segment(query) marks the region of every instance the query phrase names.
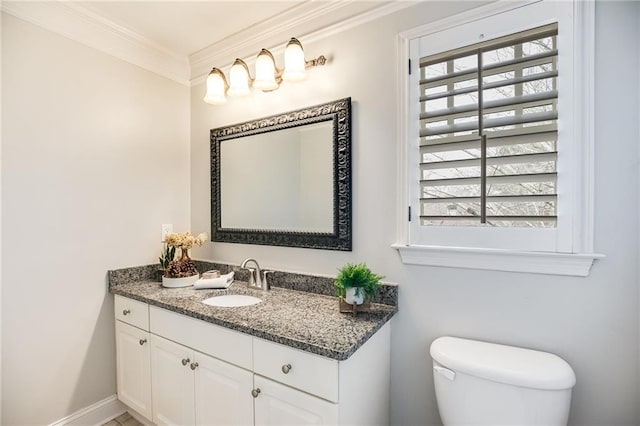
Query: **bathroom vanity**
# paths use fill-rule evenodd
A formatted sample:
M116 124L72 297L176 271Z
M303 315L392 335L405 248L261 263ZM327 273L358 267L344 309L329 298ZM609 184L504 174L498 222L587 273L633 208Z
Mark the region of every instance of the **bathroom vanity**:
M136 412L157 424L203 425L322 424L332 425L341 424L388 424L389 415L390 319L396 311L396 305L373 304L372 312L354 316L339 313L337 299L330 296L276 287L269 291L247 289L246 283L235 281L228 290L165 289L158 282L138 277L129 282L110 283L110 290L115 296L118 398ZM204 305L201 300L220 294L244 294L260 298L262 302L253 306L226 308Z

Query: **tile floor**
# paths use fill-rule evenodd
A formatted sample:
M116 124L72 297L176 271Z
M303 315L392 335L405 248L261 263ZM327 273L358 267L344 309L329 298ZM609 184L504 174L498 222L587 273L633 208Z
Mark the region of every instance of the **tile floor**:
M141 426L143 425L134 418L127 412L114 419L102 425L103 426Z

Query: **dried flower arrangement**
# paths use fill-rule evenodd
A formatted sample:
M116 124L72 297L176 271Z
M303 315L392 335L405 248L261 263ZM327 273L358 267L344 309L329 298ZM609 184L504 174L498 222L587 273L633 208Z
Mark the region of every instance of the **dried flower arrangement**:
M207 233L202 233L197 236L193 236L189 231L184 233L170 233L165 236L165 241L168 246L184 249L190 249L195 245L202 246L207 239Z
M192 259L189 257L188 250L195 245L202 246L207 239L207 234L204 233L194 236L189 232L183 233L170 233L166 235L165 242L168 247L177 248L181 248L181 258L178 260L174 260L169 263L165 270L164 276L168 278L180 278L193 276L199 274Z

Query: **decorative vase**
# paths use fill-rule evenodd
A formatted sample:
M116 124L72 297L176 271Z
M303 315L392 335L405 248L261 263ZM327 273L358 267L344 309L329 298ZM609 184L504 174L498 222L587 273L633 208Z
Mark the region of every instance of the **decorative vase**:
M364 291L356 291L360 288L354 287L350 287L345 289L345 301L352 305L360 305L364 303Z
M181 261L191 260L190 256L189 258L188 248L185 248L181 247L181 256L180 261L183 262Z

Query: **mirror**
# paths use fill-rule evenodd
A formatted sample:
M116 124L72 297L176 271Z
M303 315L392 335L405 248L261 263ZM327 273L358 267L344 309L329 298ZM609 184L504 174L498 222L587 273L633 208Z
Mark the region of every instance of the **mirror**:
M211 130L212 241L342 250L351 251L351 184L350 97L332 102L257 120Z
M318 232L331 233L333 229L333 128L331 120L317 123L221 141L219 149L220 163L220 188L221 228L243 228L300 232Z

